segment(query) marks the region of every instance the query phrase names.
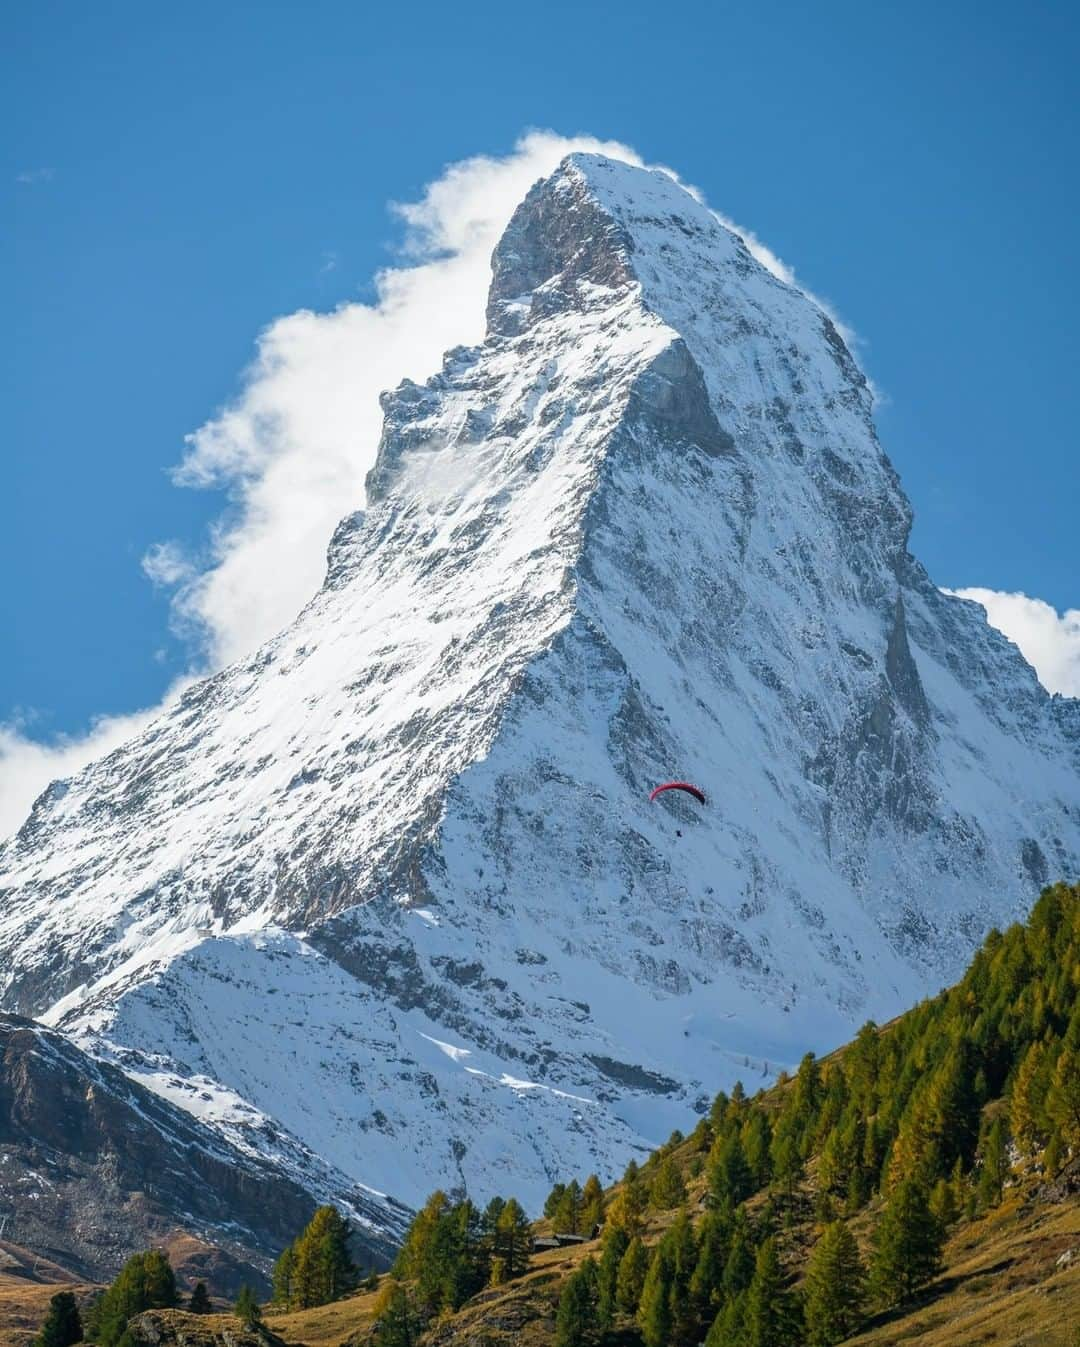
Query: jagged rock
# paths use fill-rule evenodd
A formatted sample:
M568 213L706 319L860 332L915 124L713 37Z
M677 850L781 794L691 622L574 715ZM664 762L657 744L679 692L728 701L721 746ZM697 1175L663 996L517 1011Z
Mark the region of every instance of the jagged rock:
M1080 703L1047 696L1029 666L976 605L941 594L907 549L912 511L875 436L868 385L830 319L665 174L575 155L527 195L496 251L485 343L449 353L441 372L384 395L385 425L364 508L334 533L325 587L279 638L197 687L132 742L42 796L23 830L0 851L0 993L6 1006L39 1015L307 1183L297 1156L318 1156L324 1185L365 1183L414 1204L435 1186L518 1193L535 1207L554 1176L613 1172L739 1076L752 1085L951 981L988 928L1023 915L1041 881L1080 870ZM649 787L676 774L699 781L710 803L648 802Z
M114 1276L128 1255L152 1246L168 1246L175 1265L204 1278L219 1293L234 1294L245 1280L264 1287L271 1261L313 1214L312 1196L255 1155L245 1155L188 1113L125 1076L117 1067L92 1059L60 1035L22 1018L0 1014L0 1206L5 1234L88 1280L103 1281ZM390 1247L385 1240L364 1245L360 1255L385 1263ZM181 1230L200 1236L202 1240L180 1240Z
M264 1325L247 1327L232 1315L196 1315L174 1310L151 1310L135 1316L128 1322L128 1330L134 1343L154 1347L286 1347L285 1341Z

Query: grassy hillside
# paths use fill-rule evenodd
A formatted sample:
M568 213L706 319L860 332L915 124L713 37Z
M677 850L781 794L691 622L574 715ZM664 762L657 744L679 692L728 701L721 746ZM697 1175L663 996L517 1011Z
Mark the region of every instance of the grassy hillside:
M53 1262L13 1243L0 1240L0 1347L25 1347L35 1333L47 1310L51 1297L59 1291L70 1290L86 1303L98 1288L82 1283L75 1274Z
M990 1214L959 1224L945 1246L945 1269L911 1304L898 1311L876 1317L848 1343L860 1347L1077 1347L1080 1330L1080 1194L1051 1204L1019 1189ZM535 1257L529 1273L510 1285L485 1291L423 1336L421 1343L461 1347L549 1347L554 1339L556 1310L561 1289L587 1256L599 1254L600 1241ZM323 1347L365 1343L371 1338L377 1294L370 1292L312 1310L287 1312L269 1308L267 1326L287 1342ZM793 1231L795 1243L812 1235L811 1229ZM637 1343L636 1335L627 1333L611 1342ZM1058 1260L1073 1249L1072 1265L1058 1266ZM649 1234L658 1237L663 1227L658 1221Z

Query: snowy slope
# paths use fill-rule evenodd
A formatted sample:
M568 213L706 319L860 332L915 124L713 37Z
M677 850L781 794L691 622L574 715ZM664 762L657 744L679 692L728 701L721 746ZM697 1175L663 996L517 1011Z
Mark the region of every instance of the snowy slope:
M416 1204L436 1183L539 1197L554 1173L613 1171L722 1084L766 1076L953 979L988 926L1021 915L1042 882L1080 870L1080 703L1050 696L977 606L939 593L907 550L911 510L875 437L866 382L830 321L806 296L772 276L706 208L663 174L575 155L523 201L496 252L485 344L448 353L440 375L384 395L385 427L365 512L347 517L331 540L326 585L289 629L250 658L198 686L139 738L41 797L23 830L0 851L0 992L4 1006L43 1016L187 1107L197 1106L227 1134L243 1100L346 1178ZM649 787L674 774L700 782L708 806L669 795L650 807Z

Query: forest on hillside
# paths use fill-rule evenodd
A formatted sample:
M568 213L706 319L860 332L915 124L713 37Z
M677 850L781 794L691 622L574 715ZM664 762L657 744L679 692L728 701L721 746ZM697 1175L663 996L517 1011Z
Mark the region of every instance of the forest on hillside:
M1010 1184L1036 1172L1050 1180L1080 1155L1080 887L1059 884L1044 891L1026 922L988 935L960 983L883 1027L867 1023L849 1046L821 1061L807 1054L795 1075L749 1098L741 1086L720 1094L688 1138L676 1133L640 1167L633 1162L610 1192L571 1177L554 1188L544 1214L559 1232L581 1234L602 1226L596 1254L585 1259L561 1289L555 1328L556 1347L639 1341L649 1347L793 1347L828 1347L853 1334L871 1312L905 1303L938 1272L948 1229L999 1204ZM485 1280L516 1276L518 1264L492 1251L491 1212L481 1213L467 1200L435 1193L414 1223L390 1280L383 1287L374 1340L382 1347L409 1347L426 1325L460 1308ZM801 1242L808 1223L816 1235L808 1248Z

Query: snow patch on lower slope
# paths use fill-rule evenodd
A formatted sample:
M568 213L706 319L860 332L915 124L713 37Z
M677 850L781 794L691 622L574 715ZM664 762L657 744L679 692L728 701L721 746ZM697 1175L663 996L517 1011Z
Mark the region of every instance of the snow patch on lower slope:
M415 1206L456 1171L460 1185L475 1193L516 1192L535 1210L553 1176L570 1164L586 1173L615 1152L647 1146L658 1138L639 1136L585 1088L564 1089L526 1075L519 1060L504 1061L479 1045L447 1042L446 1030L417 1009L403 1011L386 1003L299 937L284 931L208 941L173 961L170 967L98 1010L84 1008L63 1026L86 1047L113 1056L135 1077L261 1154L277 1148L293 1169L298 1161L289 1149L315 1153L327 1167L320 1184L346 1190L375 1174L393 1199Z
M120 1063L134 1078L198 1116L241 1148L273 1159L317 1194L348 1200L363 1220L378 1219L368 1181L374 1173L392 1200L415 1207L450 1176L476 1198L511 1192L537 1212L552 1181L568 1172L614 1178L628 1155L648 1151L702 1108L720 1080L768 1081L790 1067L790 1017L763 1005L751 986L726 988L721 1009L706 988L693 997L659 995L648 1017L638 1016L632 993L618 970L597 968L593 952L550 922L548 912L518 912L498 928L505 938L476 947L472 932L444 923L435 928L400 914L431 977L481 957L488 982L516 981L521 1010L499 1025L500 1040L492 1046L490 1007L465 987L451 1017L459 1027L453 1035L418 1008L404 1010L376 994L293 933L277 931L208 940L114 1000L82 1008L62 1025L83 1047ZM826 1013L817 1031L839 1037L843 1020Z

